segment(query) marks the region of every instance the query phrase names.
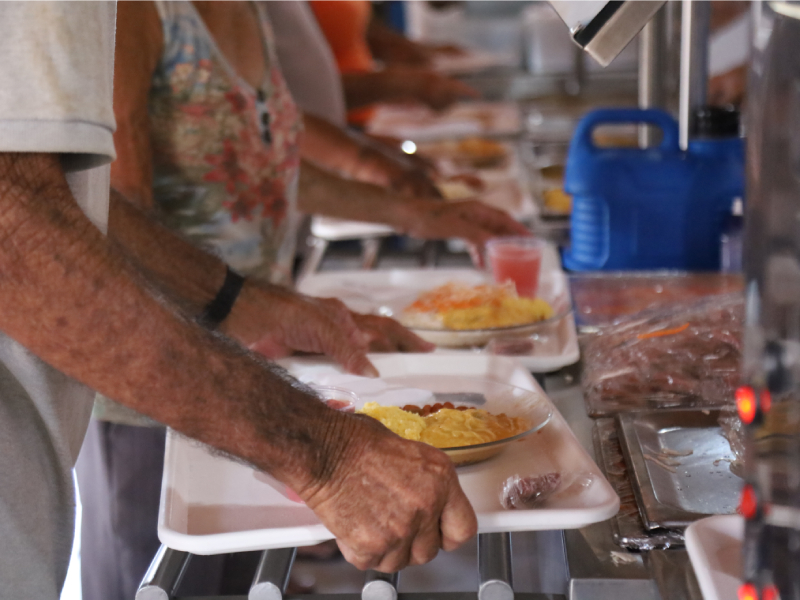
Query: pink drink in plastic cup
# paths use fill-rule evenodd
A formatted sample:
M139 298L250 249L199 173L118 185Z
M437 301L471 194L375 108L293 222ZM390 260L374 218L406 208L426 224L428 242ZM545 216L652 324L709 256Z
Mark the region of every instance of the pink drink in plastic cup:
M487 251L488 261L492 271L494 280L498 283L504 283L510 280L515 284L518 295L525 297L535 297L538 289L543 247L546 243L536 238L521 237L494 238L487 243Z

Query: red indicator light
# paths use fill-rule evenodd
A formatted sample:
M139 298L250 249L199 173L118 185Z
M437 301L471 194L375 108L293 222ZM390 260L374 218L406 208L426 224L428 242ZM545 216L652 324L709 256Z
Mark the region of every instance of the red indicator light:
M763 412L765 413L769 411L771 407L771 395L769 391L765 389L761 392L760 397L760 406Z
M762 600L780 600L780 595L775 585L771 585L766 587L763 591L761 596Z
M756 515L757 509L757 500L755 492L752 486L747 484L743 487L742 491L739 508L738 512L747 519L751 519Z
M751 424L755 417L756 411L756 400L755 393L752 387L748 386L741 386L736 390L735 397L739 416L743 423L747 425Z
M750 583L746 583L741 585L738 591L738 600L759 600L757 591L754 585Z

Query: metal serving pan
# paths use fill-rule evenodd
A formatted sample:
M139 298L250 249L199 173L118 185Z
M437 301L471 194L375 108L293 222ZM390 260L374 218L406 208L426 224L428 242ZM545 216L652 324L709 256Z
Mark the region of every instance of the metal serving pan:
M624 413L616 416L621 444L644 526L650 530L660 528L677 529L684 528L696 520L710 515L735 513L743 480L729 469L735 458L718 423L720 410L675 410Z

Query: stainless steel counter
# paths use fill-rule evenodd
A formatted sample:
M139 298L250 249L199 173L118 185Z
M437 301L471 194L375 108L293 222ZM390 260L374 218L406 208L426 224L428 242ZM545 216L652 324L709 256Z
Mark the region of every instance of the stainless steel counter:
M643 600L702 600L686 551L678 549L631 552L620 547L614 542L611 520L584 528L563 532L561 548L555 547L550 551L564 556L568 598L572 600L617 600L624 598ZM580 366L574 366L544 378L545 390L568 422L579 441L596 460L592 437L593 421L587 415L579 380Z

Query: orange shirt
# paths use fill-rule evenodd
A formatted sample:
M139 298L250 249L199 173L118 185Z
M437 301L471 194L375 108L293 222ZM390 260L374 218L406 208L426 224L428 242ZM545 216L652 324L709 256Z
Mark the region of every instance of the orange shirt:
M340 73L373 71L374 67L373 58L366 40L367 30L371 17L371 6L369 0L311 0L309 3L326 38L336 59Z

